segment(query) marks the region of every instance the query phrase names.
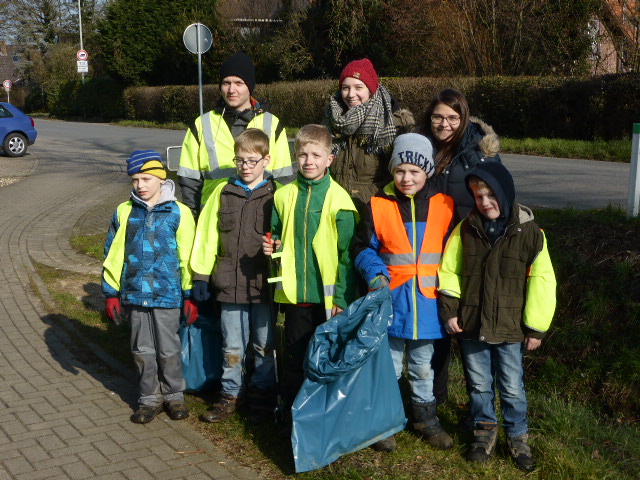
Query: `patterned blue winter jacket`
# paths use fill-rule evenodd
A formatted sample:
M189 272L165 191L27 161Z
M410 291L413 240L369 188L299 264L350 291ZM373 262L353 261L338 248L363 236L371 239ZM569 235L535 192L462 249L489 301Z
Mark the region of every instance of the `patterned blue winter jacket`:
M113 216L105 244L105 259L103 267L102 284L103 291L107 297L119 296L124 305L134 305L153 308L181 308L184 299L189 296L192 285L192 274L189 268L189 260L195 233L195 223L189 208L176 201L173 193L175 186L171 180L167 180L161 189L162 195L160 201L151 208L133 193L130 200L119 205Z

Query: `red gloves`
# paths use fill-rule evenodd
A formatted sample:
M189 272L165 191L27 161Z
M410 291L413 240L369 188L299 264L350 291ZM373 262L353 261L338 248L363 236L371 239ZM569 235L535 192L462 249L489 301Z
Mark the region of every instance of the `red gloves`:
M185 299L184 301L183 312L186 320L186 324L189 325L193 324L197 320L198 316L198 307L196 302L190 299Z
M111 320L118 326L121 322L121 303L119 297L106 297L105 312L107 317Z

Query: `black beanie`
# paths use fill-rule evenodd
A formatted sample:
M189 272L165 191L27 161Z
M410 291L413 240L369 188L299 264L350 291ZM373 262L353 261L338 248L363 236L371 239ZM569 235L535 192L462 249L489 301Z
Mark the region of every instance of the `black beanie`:
M255 88L256 83L255 68L252 59L244 53L239 52L232 55L222 63L220 71L220 84L222 84L223 79L229 76L236 76L242 79L248 87L251 93Z

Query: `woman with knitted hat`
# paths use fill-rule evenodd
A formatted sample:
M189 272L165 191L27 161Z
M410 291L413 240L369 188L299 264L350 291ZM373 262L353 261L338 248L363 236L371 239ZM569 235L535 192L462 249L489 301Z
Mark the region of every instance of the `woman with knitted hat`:
M365 59L351 61L342 71L339 81L339 90L332 96L326 109L323 123L329 128L333 137L333 151L335 158L331 167L331 176L350 193L356 206L360 212L364 212L367 203L372 196L392 180L388 170L388 164L394 140L398 134L408 132L414 126L414 119L411 112L401 108L385 87L379 83L379 79L371 60Z

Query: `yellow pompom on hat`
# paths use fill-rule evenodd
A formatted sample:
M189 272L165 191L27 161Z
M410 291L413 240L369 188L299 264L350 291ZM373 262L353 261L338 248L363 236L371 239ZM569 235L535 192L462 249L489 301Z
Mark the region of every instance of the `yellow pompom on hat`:
M160 154L153 150L135 150L127 160L127 171L128 175L133 175L137 173L146 173L157 177L163 180L167 178L166 171L162 163L162 158Z

